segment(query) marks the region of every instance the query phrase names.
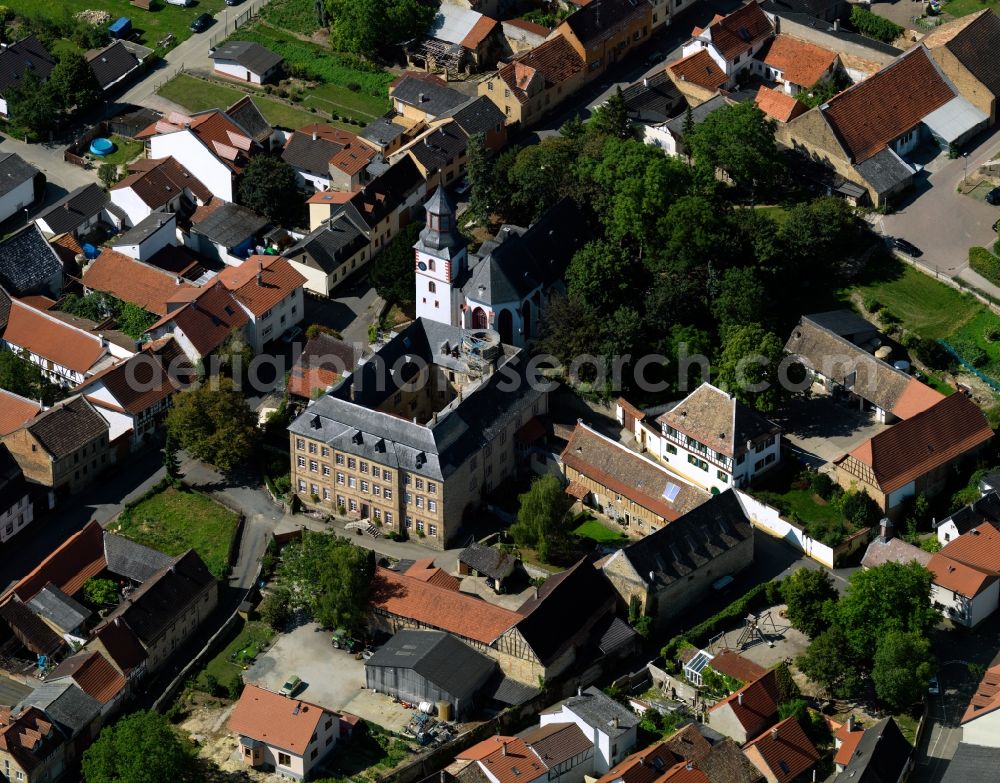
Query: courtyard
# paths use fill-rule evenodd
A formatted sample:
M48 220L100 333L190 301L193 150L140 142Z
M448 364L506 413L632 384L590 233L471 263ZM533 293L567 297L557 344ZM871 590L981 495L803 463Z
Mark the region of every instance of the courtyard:
M852 450L889 426L881 423L829 395L813 395L806 397L796 397L780 414L771 417L783 428L783 436L790 445L793 452L805 465L818 469Z

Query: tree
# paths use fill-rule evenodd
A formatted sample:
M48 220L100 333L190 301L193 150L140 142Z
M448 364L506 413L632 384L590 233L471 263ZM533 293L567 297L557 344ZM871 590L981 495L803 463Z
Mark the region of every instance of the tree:
M839 501L841 511L846 519L856 528L872 527L882 514L878 506L865 490L847 490L841 496Z
M397 45L424 33L433 21L439 6L439 2L422 2L418 0L326 0L332 18L331 39L335 46L342 50L363 55L372 55L382 44Z
M139 711L103 728L97 740L83 753L82 770L86 783L160 783L167 780L176 783L188 783L195 780L194 757L189 746L182 742L165 717L152 711Z
M630 276L625 272L630 266L621 246L600 239L588 243L575 253L565 273L568 294L586 302L602 316L607 316L623 304L631 300L635 290L630 284Z
M469 198L466 216L477 223L485 225L497 207L496 193L498 172L495 165L496 155L486 147L484 134L478 133L470 137L468 144L467 179L470 185Z
M723 335L723 348L719 356L715 381L718 385L734 394L739 400L758 411L765 413L775 410L787 394L779 380L777 369L784 356L783 341L774 334L764 329L760 324L751 323L726 329Z
M81 54L64 49L46 82L46 88L54 101L65 111L72 109L83 111L93 106L100 97L101 88L90 66Z
M772 310L768 288L762 281L758 272L752 266L727 269L721 279L718 292L712 303L712 311L721 329L748 323L761 323L768 317Z
M250 457L257 438L257 414L248 407L244 398L229 379L219 379L215 382L192 387L176 395L173 406L167 417L168 431L182 448L196 458L208 462L223 471L230 470Z
M241 204L274 222L287 227L295 227L301 220L303 203L294 169L280 158L266 155L259 155L252 158L239 178L238 191Z
M291 617L291 611L290 607L291 595L289 590L279 586L267 594L260 603L258 610L263 621L276 631L284 631Z
M86 600L93 606L102 607L114 605L118 603L118 586L112 579L92 578L86 580L83 587Z
M870 662L881 639L893 632L913 633L925 639L939 619L931 604L930 595L932 574L915 560L907 564L890 562L851 575L846 593L837 605L837 614L843 633L855 655L861 661Z
M534 479L528 491L519 496L519 508L516 521L510 528L510 532L518 546L535 548L542 561L547 560L551 544L560 540L566 535L564 523L571 502L557 478L551 474Z
M26 351L17 352L0 348L0 388L33 400L40 400L43 404L50 405L66 396L65 390L48 380L42 373L39 367L31 362Z
M694 130L690 137L685 137L685 143L692 152L695 164L706 177L714 177L716 170L723 170L737 185L753 189L772 184L782 167L774 137L775 125L753 102L743 102L738 104L719 108L708 115Z
M422 227L421 223L410 223L393 238L373 260L370 278L372 286L385 301L405 305L415 301L414 255L413 246L419 238Z
M622 139L634 138L634 128L628 114L628 109L619 85L614 94L609 97L605 103L596 108L590 120L591 129L595 132Z
M825 570L800 568L781 582L781 593L787 605L788 617L793 626L811 638L815 638L829 627L829 618L835 610L833 606L837 599L838 595L831 579Z
M888 19L878 15L860 6L852 6L850 22L855 29L863 35L890 44L903 34L904 28Z
M856 662L846 636L839 625L833 625L813 639L807 650L795 661L798 668L809 678L822 686L832 695L849 694L861 680L861 672Z
M585 125L579 113L575 113L561 125L559 129L560 135L564 138L575 140L579 139L585 134Z
M12 125L26 130L39 136L44 136L55 126L59 113L59 105L53 98L51 93L33 71L28 70L24 74L19 85L7 93L8 116Z
M569 367L575 358L589 354L596 355L600 352L601 336L599 320L593 308L580 296L556 296L551 300L543 314L541 324L542 338L540 342L541 351L553 356L561 362L565 368Z
M176 485L181 477L180 464L175 437L172 432L168 429L166 434L163 452L163 462L167 479L172 484Z
M119 168L118 164L105 162L100 164L98 168L98 177L108 190L119 181Z
M902 711L917 703L923 697L935 667L930 641L918 634L899 631L891 631L879 640L871 676L875 686L876 696L894 710Z
M121 302L116 317L117 324L121 330L129 336L138 341L157 320L156 316L137 305L130 302Z

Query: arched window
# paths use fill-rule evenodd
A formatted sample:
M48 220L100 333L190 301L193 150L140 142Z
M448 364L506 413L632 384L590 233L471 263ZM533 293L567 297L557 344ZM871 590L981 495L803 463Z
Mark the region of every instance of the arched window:
M481 307L477 307L473 310L472 319L472 329L484 329L488 328L488 321L486 312Z
M436 293L436 285L434 281L430 281L428 284L428 291L431 293Z

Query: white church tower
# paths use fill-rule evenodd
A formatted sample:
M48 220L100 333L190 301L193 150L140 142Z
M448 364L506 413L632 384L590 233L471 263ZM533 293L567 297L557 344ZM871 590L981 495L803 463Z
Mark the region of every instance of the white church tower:
M414 247L416 267L415 281L416 291L416 316L453 325L460 325L460 303L461 291L459 279L467 267L467 252L466 241L457 230L454 210L443 187L439 186L425 205L426 223Z

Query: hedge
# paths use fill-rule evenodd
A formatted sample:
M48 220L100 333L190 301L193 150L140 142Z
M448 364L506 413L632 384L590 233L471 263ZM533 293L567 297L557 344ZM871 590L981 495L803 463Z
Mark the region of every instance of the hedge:
M713 636L731 624L733 620L745 618L748 613L773 605L782 601L779 581L769 581L755 586L716 614L688 630L672 638L662 649L661 653L668 667L675 661L681 649L687 646L696 646L704 644Z
M1000 284L1000 259L986 248L975 246L969 249L969 262L972 269L994 284Z
M851 12L850 21L857 31L866 36L889 44L893 43L904 31L903 27L860 6L854 5Z

